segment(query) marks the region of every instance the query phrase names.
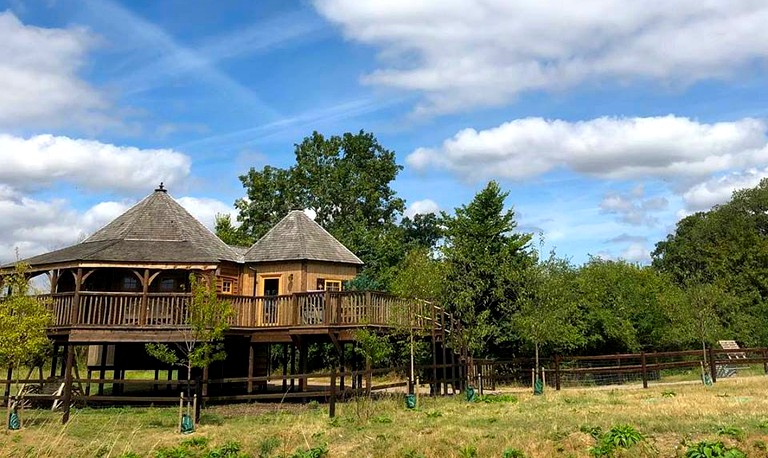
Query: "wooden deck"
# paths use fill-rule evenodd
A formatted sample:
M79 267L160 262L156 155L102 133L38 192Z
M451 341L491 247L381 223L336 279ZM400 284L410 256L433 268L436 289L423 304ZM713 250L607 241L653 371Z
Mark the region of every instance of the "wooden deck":
M366 327L405 329L411 328L424 332L446 332L453 326L453 318L441 308L427 302L402 298L379 292L338 292L322 291L267 297L220 295L221 299L230 301L235 312L229 322L231 331L310 334L335 329ZM52 334L63 334L76 329L91 330L95 337L113 331L116 338L120 335L131 336L129 340L140 340L141 332L157 335L154 331L176 331L185 326L190 295L179 293L78 292L37 296L48 301L53 317Z

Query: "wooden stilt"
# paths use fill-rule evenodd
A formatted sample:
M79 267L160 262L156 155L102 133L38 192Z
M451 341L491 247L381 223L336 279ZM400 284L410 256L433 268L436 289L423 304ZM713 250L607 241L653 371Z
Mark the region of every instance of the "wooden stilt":
M253 390L253 383L252 379L254 375L255 353L254 344L250 343L249 345L248 368L248 372L247 393L251 394Z
M59 350L60 346L58 344L54 344L53 347L53 351L51 363L50 378L52 378L56 377L57 370L57 366L59 355Z
M66 347L65 377L63 398L62 407L63 411L62 424L65 424L69 421L70 415L72 396L73 374L72 368L74 363L74 344L68 343Z
M99 365L100 365L99 376L101 380L105 379L106 375L106 370L108 349L107 345L102 345L100 350L101 350ZM104 383L99 381L98 388L98 394L103 396L104 390Z
M308 345L305 339L302 339L300 343L299 350L299 369L301 374L302 374L306 374L308 369ZM307 390L307 377L304 375L299 379L299 391L303 392Z
M295 377L292 376L296 374L296 348L295 344L291 346L290 359L290 371L291 375L290 386L291 391L295 391Z
M283 379L282 384L282 389L284 393L287 389L287 385L288 381L287 382L288 366L288 344L284 344L283 347L282 370Z

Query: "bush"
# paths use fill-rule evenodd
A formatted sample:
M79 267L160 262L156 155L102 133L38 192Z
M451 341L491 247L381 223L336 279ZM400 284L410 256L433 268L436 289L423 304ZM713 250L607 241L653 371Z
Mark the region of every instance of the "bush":
M596 446L589 450L594 457L611 457L616 448L620 448L627 449L643 441L645 437L631 425L617 425L612 428L605 434L600 437Z
M746 455L738 449L734 447L728 447L721 441L702 441L688 448L685 457L688 458L746 458Z

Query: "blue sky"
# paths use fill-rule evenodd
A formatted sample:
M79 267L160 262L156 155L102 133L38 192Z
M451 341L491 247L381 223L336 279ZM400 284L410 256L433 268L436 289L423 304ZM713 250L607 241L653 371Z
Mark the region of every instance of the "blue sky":
M244 193L238 178L250 167L287 166L293 162L293 145L315 130L328 135L363 129L374 133L405 168L393 185L409 205L408 213L453 209L465 203L492 178L503 183L522 229L543 234L546 246L580 263L595 255L647 263L654 244L672 230L680 217L725 201L735 188L753 186L768 173L766 64L768 60L768 3L756 0L720 1L678 0L673 8L661 1L586 0L570 6L555 1L372 1L344 0L232 2L17 0L0 3L0 200L0 260L12 259L17 248L23 257L80 241L151 191L160 181L195 215L210 226L216 213L232 211L232 202Z

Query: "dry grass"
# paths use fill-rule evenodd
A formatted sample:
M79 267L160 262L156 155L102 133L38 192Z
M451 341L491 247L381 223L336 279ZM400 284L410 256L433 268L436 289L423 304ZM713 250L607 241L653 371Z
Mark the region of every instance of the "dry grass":
M326 406L246 404L213 407L204 411L202 423L193 437L207 437L211 448L232 440L238 442L249 456L258 457L264 442L280 443L270 456L290 456L295 450L327 442L331 457L460 457L474 447L477 457L500 457L506 448L518 448L528 457L587 457L596 440L588 433L598 427L605 431L618 424L631 424L648 438L643 443L621 456L646 457L682 457L688 444L703 439L720 438L755 457L768 456L763 449L768 438L768 377L750 377L719 381L713 388L690 384L655 386L648 389L570 389L535 397L523 390L512 390L518 402L467 403L463 397L420 398L419 410L406 411L401 396L373 401L369 406L354 401L338 405L338 418L329 420ZM59 425L59 415L44 411L24 411L24 430L0 435L0 455L18 457L119 457L130 452L143 457L155 457L159 449L177 446L185 439L174 432L178 412L173 408L113 408L76 410L68 426ZM718 431L732 431L736 428L744 434L738 439L718 436Z

